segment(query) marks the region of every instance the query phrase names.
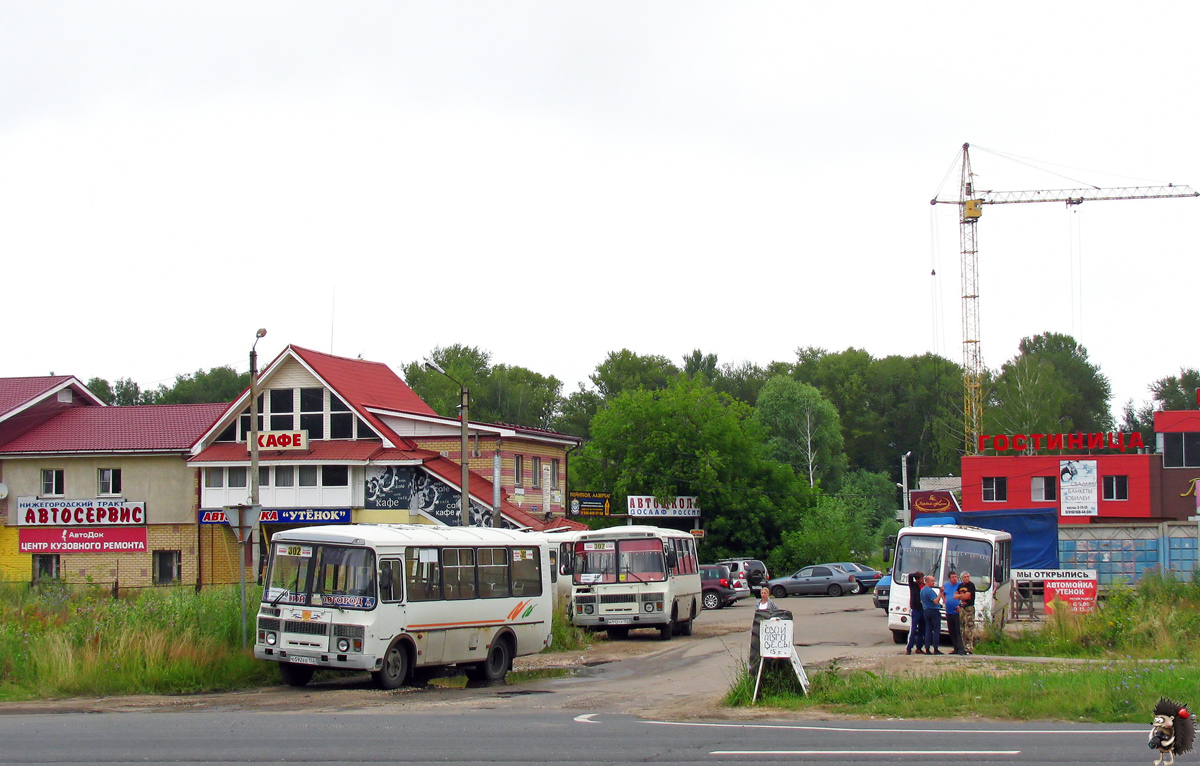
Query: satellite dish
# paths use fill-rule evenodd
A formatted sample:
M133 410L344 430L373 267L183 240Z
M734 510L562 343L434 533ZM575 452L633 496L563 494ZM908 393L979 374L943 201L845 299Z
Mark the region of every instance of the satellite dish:
M8 496L8 488L6 484L0 482L0 500L6 499Z

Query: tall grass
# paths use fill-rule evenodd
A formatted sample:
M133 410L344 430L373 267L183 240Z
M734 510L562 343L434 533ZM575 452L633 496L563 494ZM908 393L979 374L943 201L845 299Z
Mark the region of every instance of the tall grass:
M1151 658L1169 659L1195 657L1200 653L1200 582L1183 582L1151 570L1134 586L1114 585L1094 613L1074 614L1065 609L1054 611L1036 631L1031 630L1014 636L993 631L977 649L978 653L1009 655L1146 659Z
M552 639L551 644L545 651L549 652L581 650L595 642L592 634L572 624L568 610L569 604L566 598L556 598L552 615L551 632Z
M149 589L129 597L113 599L106 588L48 583L32 588L24 584L0 583L0 699L141 693L182 693L260 685L271 678L269 664L254 660L251 652L241 650L241 611L238 587L214 587L198 593L187 587ZM257 588L247 588L248 630L253 630L253 617L260 594Z

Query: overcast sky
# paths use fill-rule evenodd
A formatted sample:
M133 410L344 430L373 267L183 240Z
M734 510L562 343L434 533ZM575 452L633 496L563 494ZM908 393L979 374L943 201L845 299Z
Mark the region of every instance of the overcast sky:
M0 374L130 377L148 389L186 372L228 364L244 371L256 327L269 328L258 352L268 361L288 343L389 363L394 368L453 342L479 346L504 363L559 377L567 394L613 349L663 355L677 362L695 347L726 362L792 360L797 347L864 348L877 357L933 351L962 361L957 209L928 202L957 195L956 160L968 141L980 188L1026 189L1200 182L1195 85L1196 3L641 3L0 2L0 20L0 235L8 344ZM1045 331L1073 333L1114 383L1114 409L1164 375L1199 365L1193 331L1200 199L990 206L978 226L983 357L993 369L1015 354L1019 338Z

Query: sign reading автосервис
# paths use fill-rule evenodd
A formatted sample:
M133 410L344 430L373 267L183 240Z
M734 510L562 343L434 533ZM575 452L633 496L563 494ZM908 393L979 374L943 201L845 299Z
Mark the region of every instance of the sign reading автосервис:
M697 496L675 496L671 502L665 505L658 503L653 496L631 496L627 498L628 515L632 517L697 517L701 515Z
M142 525L147 523L145 501L134 502L100 499L66 500L28 498L17 498L17 525L22 526L57 527L88 526Z

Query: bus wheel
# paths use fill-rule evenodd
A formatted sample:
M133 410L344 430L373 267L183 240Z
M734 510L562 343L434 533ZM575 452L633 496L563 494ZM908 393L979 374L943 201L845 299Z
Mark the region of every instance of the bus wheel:
M391 690L400 687L406 679L408 674L408 660L407 651L400 641L394 641L385 655L381 670L372 672L372 678L377 687L386 690Z
M628 637L629 627L609 627L607 630L608 638L611 640L623 640Z
M310 681L314 673L315 668L312 666L284 662L280 664L280 670L283 681L288 685L296 687L303 687Z
M892 630L893 639L895 644L906 644L909 637L909 631Z
M674 611L672 613L672 619L666 624L659 626L660 638L661 641L670 641L674 633L676 621L676 615Z
M680 624L679 631L680 635L685 636L691 636L693 633L693 624L696 614L696 609L695 602L693 602L690 615L688 620Z
M499 638L492 644L485 661L468 669L467 674L471 680L493 682L503 680L511 669L512 655L507 639Z

